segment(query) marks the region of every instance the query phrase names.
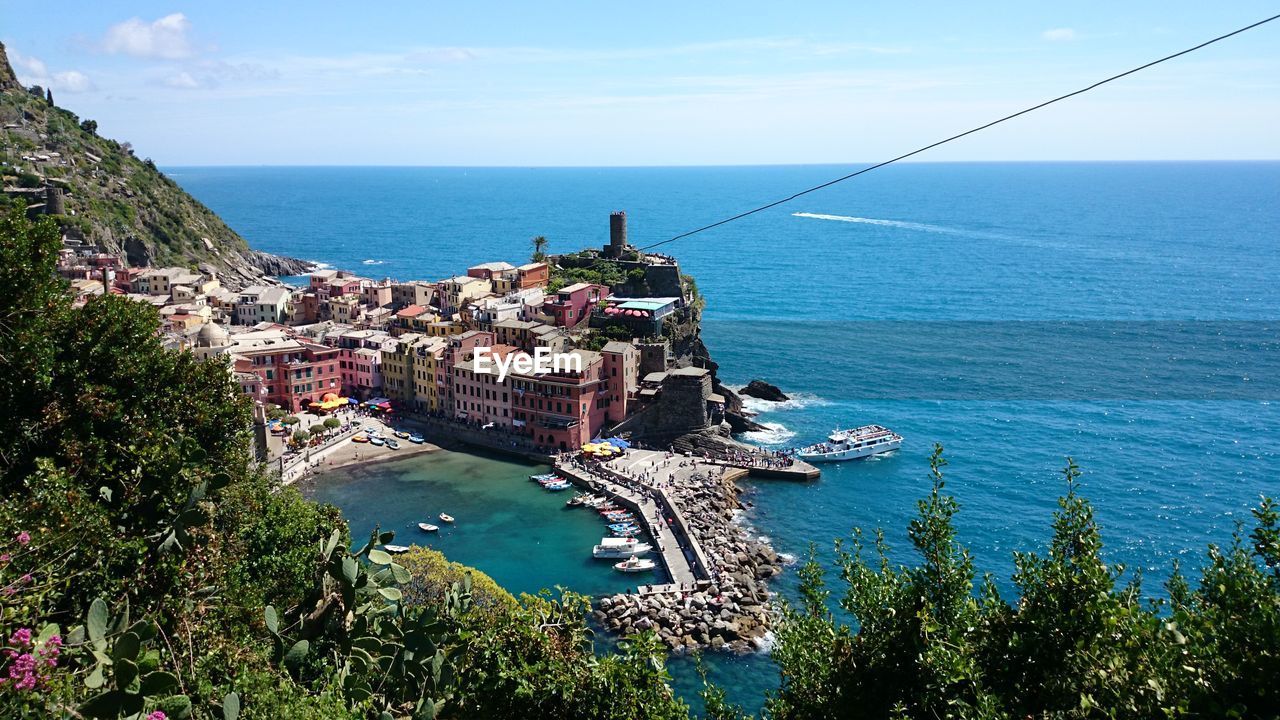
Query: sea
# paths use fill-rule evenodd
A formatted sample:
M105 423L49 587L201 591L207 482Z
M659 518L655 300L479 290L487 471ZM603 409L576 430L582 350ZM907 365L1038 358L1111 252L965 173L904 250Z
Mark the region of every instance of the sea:
M929 485L928 458L937 443L945 448L945 489L959 500L958 538L1010 598L1014 553L1044 548L1068 456L1083 472L1079 489L1093 502L1109 557L1157 599L1175 562L1194 575L1210 544L1227 544L1263 494L1280 492L1274 476L1280 443L1280 162L1074 163L922 163L894 165L671 243L666 240L849 173L860 165L627 168L175 167L165 171L257 248L379 278L439 279L486 260L525 261L534 235L546 236L553 254L607 243L610 211L626 210L630 243L675 256L706 298L702 335L729 386L765 379L791 396L785 403L746 400L765 429L745 439L775 449L817 442L836 427L880 423L905 436L901 451L872 460L827 465L816 482L748 481L743 522L793 560L814 556L831 568L835 539L882 528L896 563L916 560L905 531ZM341 506L357 535L377 524L414 537L411 523L445 510L460 520L431 544L521 593L559 586L587 593L615 591L621 582L584 557L601 528L524 479L539 468L488 456L446 453L331 473L307 487L310 496ZM754 711L779 680L767 653L741 658L709 657L709 676ZM691 662L673 662L677 689L692 700L699 685ZM795 596L793 570L772 585L782 598Z

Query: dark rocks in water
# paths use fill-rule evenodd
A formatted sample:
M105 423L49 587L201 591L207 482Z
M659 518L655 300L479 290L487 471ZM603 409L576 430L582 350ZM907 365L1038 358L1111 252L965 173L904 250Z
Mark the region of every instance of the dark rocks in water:
M730 411L726 411L724 416L730 427L732 434L762 431L767 429L744 415L737 412Z
M774 402L780 402L789 400L789 397L785 394L777 387L761 380L752 380L747 386L740 391L742 395L750 396L762 400Z

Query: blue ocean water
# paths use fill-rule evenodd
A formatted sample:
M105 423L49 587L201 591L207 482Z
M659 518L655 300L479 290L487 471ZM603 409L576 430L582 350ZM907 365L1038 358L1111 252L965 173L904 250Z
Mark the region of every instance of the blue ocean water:
M992 572L1008 591L1013 551L1035 549L1044 541L1062 482L1057 474L1069 454L1084 469L1083 491L1094 501L1110 559L1142 573L1155 596L1175 559L1196 568L1208 543L1225 543L1262 493L1280 490L1270 474L1280 452L1280 409L1274 364L1280 309L1280 162L1249 163L1093 163L917 164L894 166L660 249L678 257L709 301L702 334L730 385L763 377L794 396L781 406L752 403L771 430L754 439L779 446L814 442L836 425L881 422L907 437L903 449L890 457L826 467L822 480L810 484L752 483L749 521L781 551L802 557L811 542L829 561L832 540L856 528L883 527L898 559L911 560L904 530L928 484L926 459L935 441L946 446L948 487L963 505L957 523L980 568ZM645 246L847 172L844 166L558 169L375 168L172 168L169 174L259 248L382 277L435 279L484 260L525 258L533 235L547 235L552 253L605 243L610 210L627 210L632 244ZM713 675L750 706L776 681L764 658L715 662ZM1195 337L1224 333L1239 344L1205 349L1202 342L1152 341L1142 359L1111 338L1177 321L1199 329ZM1072 369L1092 382L1061 387L1042 377L1020 384L1015 371L1041 367ZM975 355L1012 349L1010 378L973 373ZM1231 393L1201 392L1200 380L1225 366ZM1037 321L1072 321L1057 337L1026 330ZM1191 363L1179 373L1148 373L1153 360ZM794 573L776 584L784 595L793 590ZM546 584L574 585L574 577L547 577ZM691 686L688 668L680 668L682 688ZM931 395L930 376L943 380Z

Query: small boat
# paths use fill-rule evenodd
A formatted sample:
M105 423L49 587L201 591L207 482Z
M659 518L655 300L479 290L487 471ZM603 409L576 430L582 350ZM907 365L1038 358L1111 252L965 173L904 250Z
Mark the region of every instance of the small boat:
M564 483L554 483L544 486L544 489L551 491L561 491L569 489L572 486L566 482Z
M614 564L614 568L619 571L629 573L649 571L654 569L656 563L652 560L646 559L642 559L632 556L627 560Z
M407 439L410 437L410 433L402 430L395 430L394 435L398 438L403 439Z
M868 457L897 450L904 440L901 436L880 425L868 425L846 430L836 430L823 442L802 448L795 453L801 459L812 462L828 462L843 461Z
M416 434L410 434L408 437L409 442L416 444L421 444L425 442L425 440L423 436Z
M588 496L580 494L575 496L566 502L566 506L573 507L580 506L584 505L585 500Z
M370 442L370 438L363 433L358 433L351 438L352 442L359 443L366 443Z
M600 545L593 546L593 557L599 559L619 559L642 555L647 553L652 550L652 546L646 543L636 541L621 545L616 546Z
M425 532L435 532L439 530L438 526L424 522L417 523L418 528Z
M385 445L385 440L380 436L370 435L369 440L370 444L377 446L381 446Z
M556 480L559 476L554 473L545 473L543 474L539 474L529 475L529 480L537 482L544 482Z
M385 446L393 450L398 450L400 447L399 443L394 439L389 438L385 440Z
M609 529L616 532L629 532L627 531L635 532L639 530L639 526L633 523L618 523L608 525Z
M394 554L400 554L408 551L411 547L407 546L390 544L384 544L383 548L386 552Z
M438 517L442 522L450 524L454 523L455 519L451 516L444 513L440 513Z

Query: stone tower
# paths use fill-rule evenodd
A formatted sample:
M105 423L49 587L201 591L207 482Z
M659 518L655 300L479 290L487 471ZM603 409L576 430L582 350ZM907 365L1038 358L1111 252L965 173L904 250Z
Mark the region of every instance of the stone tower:
M611 258L619 258L628 247L627 234L626 215L624 211L616 211L610 214L610 236L609 245L604 248L604 254Z
M45 214L56 215L61 215L65 214L65 198L63 189L53 185L47 185L45 188L45 206L44 210Z

